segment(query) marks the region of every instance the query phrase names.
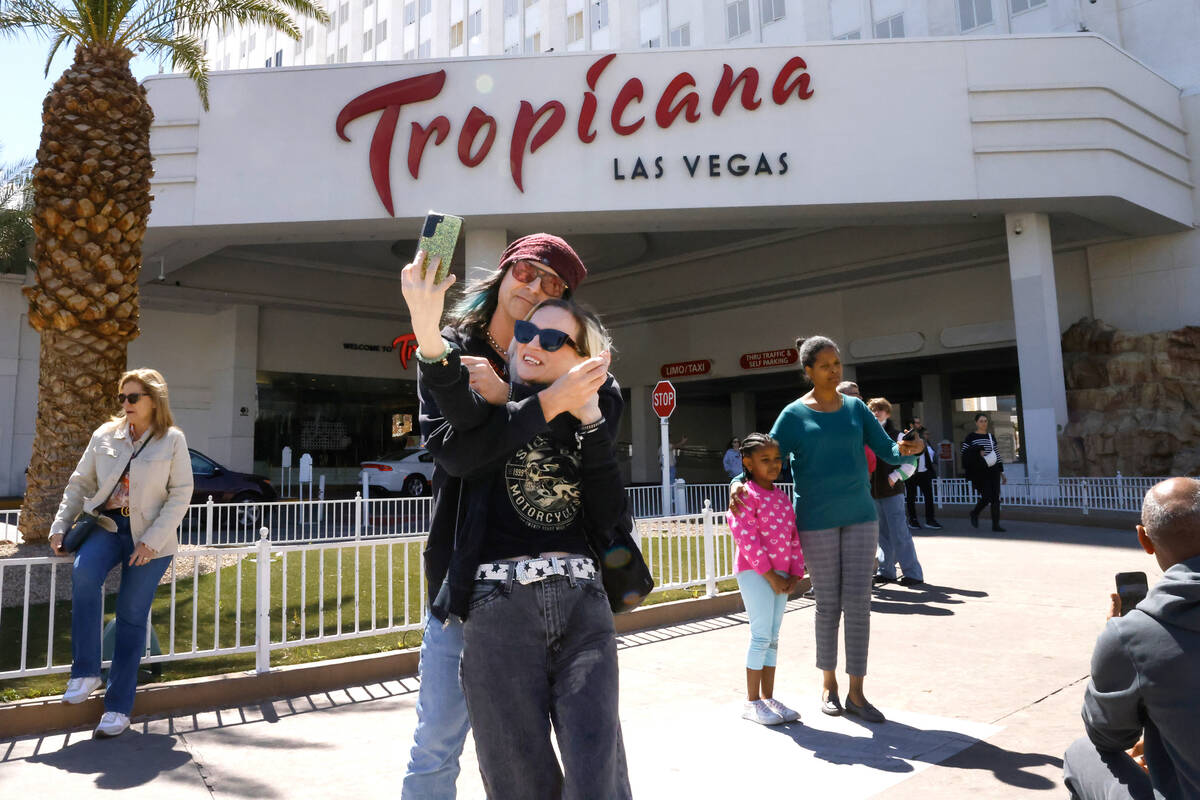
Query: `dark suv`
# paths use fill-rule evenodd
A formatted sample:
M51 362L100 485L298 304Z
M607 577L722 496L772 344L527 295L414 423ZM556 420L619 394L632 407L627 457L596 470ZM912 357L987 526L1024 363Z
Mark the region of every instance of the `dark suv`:
M229 470L203 454L193 449L189 449L194 482L192 504L204 504L210 495L215 503L242 502L258 502L273 501L277 499L277 493L268 478L262 476Z

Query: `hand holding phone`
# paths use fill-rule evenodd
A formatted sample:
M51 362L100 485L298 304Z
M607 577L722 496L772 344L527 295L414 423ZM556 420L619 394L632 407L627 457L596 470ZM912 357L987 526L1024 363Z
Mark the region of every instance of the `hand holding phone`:
M1116 574L1115 581L1120 603L1120 616L1125 616L1139 603L1145 598L1148 592L1148 580L1145 572L1125 572Z
M462 217L431 211L426 216L418 242L418 251L426 254L427 263L436 258L440 259L435 276L434 284L441 284L449 273L452 260L463 222ZM425 272L423 268L420 276L425 277Z

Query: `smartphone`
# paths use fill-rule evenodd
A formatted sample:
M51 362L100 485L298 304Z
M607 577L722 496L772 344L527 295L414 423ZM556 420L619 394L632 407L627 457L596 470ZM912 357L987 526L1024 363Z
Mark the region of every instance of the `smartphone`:
M902 441L909 442L917 440L918 434L916 430L911 430L904 433L902 437Z
M1121 601L1121 616L1125 615L1146 597L1148 590L1148 580L1145 572L1125 572L1116 574L1115 579L1117 591Z
M426 254L426 266L435 257L440 257L440 264L434 279L440 284L450 272L451 262L461 230L463 219L453 215L430 211L424 221L418 243L418 251L423 250ZM427 273L422 269L422 278Z

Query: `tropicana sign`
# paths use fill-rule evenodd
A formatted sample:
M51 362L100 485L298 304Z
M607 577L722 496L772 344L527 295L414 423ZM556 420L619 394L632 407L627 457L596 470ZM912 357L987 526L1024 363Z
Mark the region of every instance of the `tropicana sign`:
M439 97L448 76L444 68L387 84L366 92L348 102L336 116L336 135L349 143L346 124L368 114L381 111L369 148L369 166L376 191L389 214L394 215L390 176L391 153L402 108ZM561 100L550 100L535 109L532 103L522 99L517 109L509 138L509 159L512 178L519 191L524 192L522 171L526 154L533 154L560 132L568 117L567 106ZM694 76L687 71L676 74L661 92L651 117L659 128L668 129L682 116L687 124L701 121L702 98ZM478 106L472 106L458 130L457 157L464 166L472 168L482 164L493 148L499 127L497 118ZM713 116L720 117L736 94L743 109L754 112L764 102L759 96L760 73L754 66L737 73L726 63L708 104ZM609 107L608 122L614 134L627 137L640 129L647 120L647 113L634 108L645 100L646 92L643 80L634 76L626 80ZM590 145L596 138L595 122L600 103L596 84L617 56L613 53L600 57L587 69L585 89L576 116L576 133L581 143ZM775 105L812 98L811 78L804 60L794 55L781 66L771 83L770 98ZM436 147L449 137L453 127L449 117L440 114L425 124L413 120L408 139L406 166L413 180L419 180L421 160L431 139Z

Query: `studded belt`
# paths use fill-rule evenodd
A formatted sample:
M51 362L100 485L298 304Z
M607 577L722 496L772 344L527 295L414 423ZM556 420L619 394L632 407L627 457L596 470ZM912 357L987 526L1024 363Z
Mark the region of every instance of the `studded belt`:
M552 576L564 576L571 575L578 579L591 580L597 578L597 568L593 559L580 556L551 556L515 561L504 561L488 562L480 564L475 574L476 581L508 581L511 574L513 581L522 584L534 583Z

